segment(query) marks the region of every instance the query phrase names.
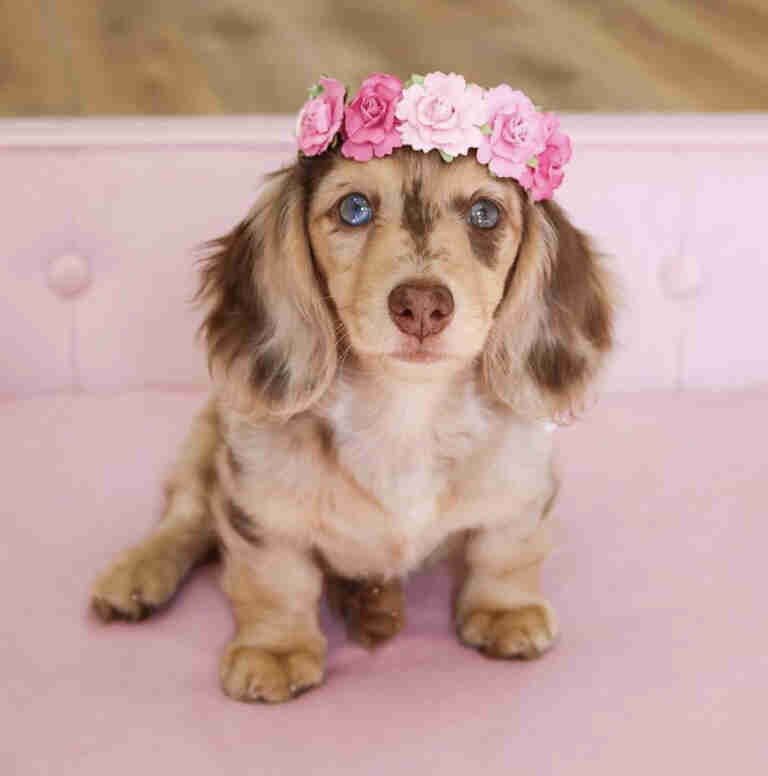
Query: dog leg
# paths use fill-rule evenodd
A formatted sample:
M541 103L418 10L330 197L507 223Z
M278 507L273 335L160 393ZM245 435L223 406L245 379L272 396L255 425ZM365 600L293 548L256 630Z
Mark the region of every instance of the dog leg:
M221 661L220 673L222 690L233 699L246 702L263 701L271 703L285 701L320 683L323 677L327 643L318 625L317 607L323 584L323 573L314 563L310 554L291 546L274 543L260 543L245 549L225 542L223 555L224 567L222 586L231 601L237 626L236 635L227 647Z
M169 601L188 572L209 554L215 545L212 520L208 502L209 494L215 478L214 455L219 436L215 406L211 401L198 416L182 449L180 458L166 486L167 502L162 518L144 541L120 553L110 566L100 575L92 586L91 607L105 622L114 619L142 620Z
M540 656L552 646L558 634L558 625L554 609L543 597L540 590L540 566L551 547L551 520L544 518L539 524L535 534L522 539L515 535L514 525L484 530L474 535L468 542L466 550L466 578L457 598L456 623L460 640L492 657L530 659Z

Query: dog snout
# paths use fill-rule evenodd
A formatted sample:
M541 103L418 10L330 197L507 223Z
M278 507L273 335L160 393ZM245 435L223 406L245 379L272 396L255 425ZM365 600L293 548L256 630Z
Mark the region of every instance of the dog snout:
M454 311L454 301L452 293L446 286L437 284L423 285L405 283L397 286L389 293L388 304L391 318L397 327L404 333L416 336L422 341L429 336L437 334L445 329L451 321Z

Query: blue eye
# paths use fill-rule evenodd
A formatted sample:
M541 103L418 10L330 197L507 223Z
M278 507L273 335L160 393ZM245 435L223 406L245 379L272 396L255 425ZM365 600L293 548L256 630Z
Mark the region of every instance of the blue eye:
M373 212L371 204L365 196L359 193L354 193L345 197L341 202L339 206L339 213L342 220L349 225L354 226L361 226L367 224L372 220Z
M477 227L485 229L493 228L498 223L499 217L499 210L495 203L487 199L480 199L474 203L470 209L467 219L470 224Z

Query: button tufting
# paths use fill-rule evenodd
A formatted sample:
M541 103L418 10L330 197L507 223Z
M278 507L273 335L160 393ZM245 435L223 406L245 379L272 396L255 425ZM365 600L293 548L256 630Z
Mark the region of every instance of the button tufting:
M69 254L61 256L51 261L48 268L48 284L52 291L62 298L68 298L80 294L89 286L91 279L90 265L84 257Z
M687 255L676 257L670 257L663 261L659 268L658 280L661 289L665 296L671 299L682 299L696 296L703 290L704 282L703 274L698 261Z

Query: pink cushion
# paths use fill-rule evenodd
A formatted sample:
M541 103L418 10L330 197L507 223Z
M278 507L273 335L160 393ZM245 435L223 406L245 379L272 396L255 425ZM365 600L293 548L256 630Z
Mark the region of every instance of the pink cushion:
M326 685L283 707L241 705L224 698L217 685L217 657L232 631L231 615L210 567L197 574L170 610L141 625L102 625L86 612L87 584L115 551L138 538L158 514L161 476L203 395L165 392L29 399L0 405L0 433L3 445L3 541L0 545L0 588L3 592L0 644L1 773L91 776L153 774L420 774L510 773L588 775L759 773L768 750L763 729L768 676L763 569L767 541L764 429L768 416L768 392L625 396L605 400L583 422L560 432L565 479L559 511L562 543L547 565L546 589L561 615L564 635L552 654L528 664L490 661L457 644L449 622L449 579L443 568L417 576L409 587L409 624L403 634L374 654L345 642L338 624L327 624L332 646Z

